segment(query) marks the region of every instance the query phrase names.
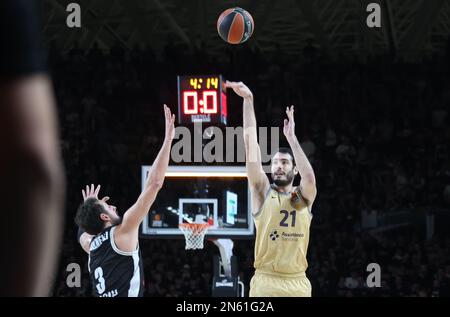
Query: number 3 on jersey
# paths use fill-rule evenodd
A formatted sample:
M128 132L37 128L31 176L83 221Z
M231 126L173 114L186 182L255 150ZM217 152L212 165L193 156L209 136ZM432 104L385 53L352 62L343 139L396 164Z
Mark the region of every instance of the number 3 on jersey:
M103 271L101 267L97 267L94 272L95 278L98 282L98 284L96 284L96 289L97 287L98 294L102 294L105 290L105 281L103 277Z
M280 226L285 227L289 227L288 220L290 215L291 217L291 226L293 227L295 226L296 216L296 210L289 212L286 210L281 210L280 213L284 215L282 220L280 222Z

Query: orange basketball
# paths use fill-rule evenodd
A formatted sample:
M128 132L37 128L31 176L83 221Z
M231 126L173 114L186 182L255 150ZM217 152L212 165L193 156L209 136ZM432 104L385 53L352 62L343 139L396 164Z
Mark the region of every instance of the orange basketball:
M223 40L231 44L239 44L244 42L248 40L251 36L253 32L254 28L254 22L252 16L245 10L238 7L228 9L221 13L218 19L217 24L217 29L220 36Z

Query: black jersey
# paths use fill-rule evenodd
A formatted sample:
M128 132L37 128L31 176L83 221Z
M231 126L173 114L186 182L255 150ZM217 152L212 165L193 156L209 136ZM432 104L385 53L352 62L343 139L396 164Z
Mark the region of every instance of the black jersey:
M114 233L116 226L107 228L92 239L90 246L89 261L88 266L93 287L93 292L94 296L105 297L140 297L143 293L143 286L144 282L143 275L142 259L139 248L132 252L125 252L118 249L114 241Z

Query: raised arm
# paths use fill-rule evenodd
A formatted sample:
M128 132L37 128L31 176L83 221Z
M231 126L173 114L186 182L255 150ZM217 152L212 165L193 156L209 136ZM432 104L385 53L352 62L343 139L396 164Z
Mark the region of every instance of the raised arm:
M243 121L244 139L246 154L246 167L249 185L252 192L253 200L253 212L255 213L260 209L260 205L263 203L264 197L270 185L269 181L262 167L260 148L257 139L256 120L253 103L253 94L247 86L241 82L227 82L225 86L233 89L236 94L243 98Z
M164 104L165 122L165 138L162 146L154 162L150 171L144 188L137 200L136 203L125 212L122 223L117 229L117 235L116 240L119 236L123 237L117 240L120 240L126 245L128 244L134 248L137 243L139 226L148 212L163 184L166 172L169 162L171 146L175 131L174 125L175 119L175 115L172 115L170 109Z
M300 174L301 178L300 186L297 189L301 194L307 201L308 206L311 206L313 203L317 193L316 187L316 183L314 171L307 157L302 149L298 140L295 134L294 106L286 107L286 112L288 119L284 119L284 126L283 131L290 146L293 153L297 168Z

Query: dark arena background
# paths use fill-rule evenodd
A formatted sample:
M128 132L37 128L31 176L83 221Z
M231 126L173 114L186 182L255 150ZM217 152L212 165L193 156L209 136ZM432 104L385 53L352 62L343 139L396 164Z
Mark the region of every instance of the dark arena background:
M286 105L295 105L296 134L315 172L317 191L310 234L307 275L312 284L312 297L445 297L450 295L450 123L450 2L418 0L282 0L215 1L149 0L131 1L119 0L73 1L43 0L38 3L42 41L48 55L48 72L52 81L57 110L61 150L66 180L65 221L51 295L58 297L90 297L93 289L88 273L88 256L78 244L75 214L83 199L81 191L87 184L102 184L101 195L111 197L110 201L122 214L135 202L142 189L143 167L152 164L164 140L163 103L177 116L175 126L189 126L179 122L178 76L220 75L223 80L242 81L252 90L258 127L279 127L279 146L288 145L282 131ZM238 197L243 214L235 219L240 235L235 237L226 233L206 236L203 250L185 250L185 239L181 233L166 235L151 230L151 226L163 227L169 215L158 213L171 202L183 197L219 199L219 218L225 217L220 195L213 191L220 186L207 178L196 179L168 177L140 230L139 243L143 258L146 297L177 297L248 296L253 267L255 236L252 219L247 217L247 184L245 178L226 183ZM228 44L218 34L216 23L220 14L230 7L241 7L253 16L255 32L242 44ZM234 242L232 268L237 293L217 295L218 260L227 261L214 242L215 238L230 239ZM242 127L242 99L227 89L227 127ZM174 162L172 157L169 166L186 166L186 171L195 166L206 172L226 166L245 168L245 162ZM73 263L80 266L81 278L79 286L69 285ZM376 269L380 268L379 285L368 285ZM72 3L79 4L80 26L76 25L78 8L67 8Z

